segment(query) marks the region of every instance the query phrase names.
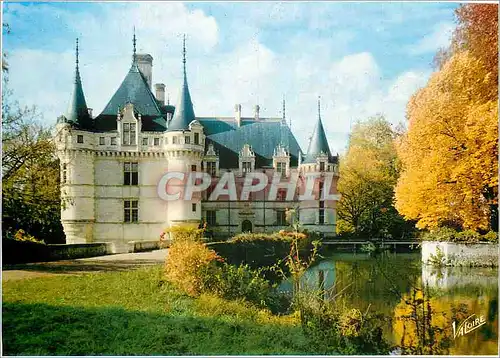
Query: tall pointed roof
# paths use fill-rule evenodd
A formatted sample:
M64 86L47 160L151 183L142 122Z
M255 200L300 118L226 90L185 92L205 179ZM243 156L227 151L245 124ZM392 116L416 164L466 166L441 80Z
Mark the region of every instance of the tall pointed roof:
M183 84L180 93L177 105L171 122L168 127L167 131L178 131L187 130L191 122L195 120L195 116L187 81L186 66L186 55L185 36L184 34L183 43Z
M316 124L315 129L310 141L307 153L305 158L304 163L315 163L318 155L323 154L327 154L330 160L332 156L329 148L328 143L323 125L321 119L320 104L320 100L318 97L318 120Z
M125 104L130 103L134 104L134 109L143 116L151 116L155 117L162 116L162 114L155 98L146 80L140 71L137 63L135 30L134 32L133 41L133 49L132 64L127 75L111 99L105 107L100 116L105 115L109 115L116 116L119 110L124 107Z
M65 116L67 121L73 123L79 127L86 129L90 129L92 126L92 118L90 117L84 94L80 75L79 70L79 56L78 37L76 40L76 54L75 77L73 91L70 100L67 112Z

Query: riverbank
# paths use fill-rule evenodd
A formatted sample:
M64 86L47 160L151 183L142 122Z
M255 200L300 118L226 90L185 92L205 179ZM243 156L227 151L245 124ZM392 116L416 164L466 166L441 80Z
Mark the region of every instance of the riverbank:
M103 272L69 276L64 275L3 282L3 354L8 355L217 355L271 354L284 355L313 353L313 347L309 347L298 323L297 316L274 316L265 310L260 310L243 302L223 300L215 297L204 295L196 299L180 294L163 281L162 265L129 271Z

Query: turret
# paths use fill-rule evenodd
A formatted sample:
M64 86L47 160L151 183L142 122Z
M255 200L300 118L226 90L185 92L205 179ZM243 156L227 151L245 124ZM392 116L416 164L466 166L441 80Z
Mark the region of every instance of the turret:
M185 173L186 178L193 172L200 172L205 145L205 136L201 124L196 120L189 90L187 78L186 65L186 44L184 35L183 44L183 81L175 112L166 132L165 139L167 144L165 149L168 160L168 171ZM171 226L182 224L198 225L201 220L201 193L195 193L190 200L183 200L182 197L178 200L168 202L168 221ZM179 192L183 192L182 187L171 189Z
M93 241L93 231L95 218L94 205L94 154L93 150L95 145L92 130L92 120L84 96L79 70L78 38L76 48L76 62L74 88L67 113L58 119L57 130L55 141L57 150L57 155L60 161L61 185L61 220L66 237L66 243L88 243Z
M81 129L92 129L92 120L89 109L87 106L84 94L79 68L79 54L78 37L76 40L76 48L75 75L73 89L66 114L60 118L59 122L63 121L69 123L74 126Z

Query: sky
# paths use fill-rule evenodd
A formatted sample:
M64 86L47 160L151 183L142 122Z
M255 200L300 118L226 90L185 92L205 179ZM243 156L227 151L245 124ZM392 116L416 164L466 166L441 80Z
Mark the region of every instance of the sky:
M5 22L10 26L10 34L3 33L3 51L7 53L9 68L9 85L20 104L37 106L46 125L55 124L57 117L65 112L69 102L74 76L76 36L80 39L80 70L87 103L96 116L102 111L126 75L131 64L133 27L136 28L138 53L150 53L153 57L153 83L164 83L171 103L175 105L179 93L182 76L182 35L187 35L187 75L196 116L234 116L234 104L242 104L242 116L252 117L254 105L259 104L261 117L282 117L282 99L286 99L286 118L304 152L317 120L317 98L321 95L321 116L332 152L345 153L351 124L382 113L392 124L405 123L405 108L410 96L425 85L433 70L432 61L437 49L448 45L454 26L454 11L458 3L376 2L177 2L3 3L2 9Z

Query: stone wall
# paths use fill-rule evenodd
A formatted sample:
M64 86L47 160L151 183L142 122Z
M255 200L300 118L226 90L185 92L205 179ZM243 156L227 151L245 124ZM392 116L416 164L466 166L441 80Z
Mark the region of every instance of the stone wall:
M498 250L498 244L487 243L469 244L447 242L425 241L422 244L422 263L440 266L498 266L499 255Z

